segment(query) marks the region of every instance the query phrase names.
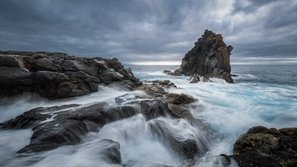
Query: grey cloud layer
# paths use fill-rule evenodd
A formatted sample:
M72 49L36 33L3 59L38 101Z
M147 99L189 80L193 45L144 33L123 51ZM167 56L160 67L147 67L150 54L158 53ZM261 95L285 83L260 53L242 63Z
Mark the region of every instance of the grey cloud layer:
M265 0L261 1L255 0L211 0L207 1L196 0L84 0L12 0L0 0L0 50L41 50L67 52L71 54L87 56L94 56L117 57L125 61L166 60L180 60L206 28L221 33L225 38L226 43L233 45L235 49L233 53L234 57L297 57L297 0Z

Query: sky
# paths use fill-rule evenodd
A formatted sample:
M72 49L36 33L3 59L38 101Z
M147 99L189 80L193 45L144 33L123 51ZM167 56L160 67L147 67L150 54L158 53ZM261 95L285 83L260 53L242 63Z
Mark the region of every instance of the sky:
M110 58L116 57L125 62L179 62L184 57L185 53L193 47L195 42L203 33L207 29L223 35L225 43L234 47L231 57L234 62L259 62L268 60L274 62L284 61L288 62L297 61L297 0L0 0L0 50L52 51L59 52L64 52L72 55L93 57L98 56Z

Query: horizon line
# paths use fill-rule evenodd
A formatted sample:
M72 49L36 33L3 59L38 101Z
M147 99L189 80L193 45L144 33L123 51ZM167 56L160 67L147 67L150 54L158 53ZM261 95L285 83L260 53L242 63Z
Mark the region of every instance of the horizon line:
M260 61L256 62L244 61L239 61L231 62L230 65L293 65L297 64L297 60L285 60L281 61ZM181 61L136 61L134 62L126 62L122 64L126 64L133 65L146 66L175 66L181 65Z

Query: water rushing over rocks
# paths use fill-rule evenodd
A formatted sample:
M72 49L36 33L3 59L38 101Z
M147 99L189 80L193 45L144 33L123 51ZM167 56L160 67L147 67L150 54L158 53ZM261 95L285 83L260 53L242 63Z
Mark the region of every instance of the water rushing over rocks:
M215 137L202 121L192 117L184 119L173 113L168 107L168 103L162 100L157 100L142 93L138 92L125 92L125 94L115 97L111 95L109 99L115 101L113 103L99 102L83 104L67 104L59 106L43 107L34 108L20 115L13 119L6 121L1 124L1 133L14 131L18 132L22 129L32 129L33 133L30 140L27 145L22 145L11 151L17 152L14 159L2 164L5 166L11 166L20 165L27 166L50 165L55 162L49 163L45 160L53 155L52 153L69 148L77 148L86 149L84 145L90 142L96 142L98 150L89 150L91 154L97 154L99 163L117 166L157 166L164 165L179 166L194 163L195 159L204 155L207 151L211 142ZM180 100L178 94L170 94L168 101L175 103L181 103L190 104L196 101ZM159 150L166 154L161 157L154 157L154 152ZM141 159L137 154L142 153L152 159ZM185 115L192 114L188 111L183 111ZM182 99L186 99L185 95L181 95ZM71 152L69 156L75 156ZM138 147L144 150L137 150ZM66 145L76 145L74 146L64 146ZM76 165L70 163L69 166ZM94 138L92 135L99 136Z
M234 84L228 84L223 80L218 79L213 82L200 82L192 85L185 76L172 76L163 74L161 69L151 72L151 67L143 70L135 70L135 75L130 71L132 79L123 75L120 81L111 79L109 83L98 82L100 89L96 92L78 97L52 100L51 96L43 96L51 99L38 98L29 93L19 97L10 98L9 103L2 103L0 107L0 166L9 167L21 166L28 167L38 167L63 166L67 167L80 166L93 167L97 166L110 167L192 167L218 166L225 167L258 165L259 166L296 166L296 128L287 127L297 127L297 108L296 87L291 85L285 85L249 82L240 82L246 75L239 72L235 78L240 83ZM120 74L120 69L125 69L122 65L118 68L108 65L98 78L103 74L107 77ZM262 127L250 128L259 125L278 128L279 130ZM117 60L101 60L105 63L109 61L118 65ZM9 59L5 56L1 59L16 61L15 57ZM37 61L44 55L36 57ZM141 78L142 84L136 77ZM66 55L62 55L63 62ZM86 61L79 59L74 61Z

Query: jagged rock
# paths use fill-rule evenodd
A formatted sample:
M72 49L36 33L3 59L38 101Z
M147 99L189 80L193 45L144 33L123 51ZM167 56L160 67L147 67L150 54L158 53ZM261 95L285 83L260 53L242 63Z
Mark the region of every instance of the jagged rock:
M231 52L233 48L231 45L227 46L224 42L221 34L216 34L211 31L205 30L205 31L201 38L199 38L195 45L185 56L182 61L180 68L180 73L188 76L195 75L204 76L209 78L213 77L217 78L221 78L225 80L230 83L234 83L230 73L231 72L230 59Z
M98 91L98 85L105 84L105 85L117 82L129 89L133 89L142 83L132 74L131 69L127 69L116 59L92 58L84 58L71 56L61 53L37 52L27 52L15 51L1 52L0 50L0 71L1 69L0 78L1 81L0 86L0 97L18 95L24 92L36 93L44 97L51 99L64 98L84 95Z
M278 130L274 128L269 129L265 127L259 126L258 127L254 127L248 130L248 132L244 134L239 137L234 145L234 157L240 167L258 166L281 167L286 167L297 166L297 128L286 128Z

